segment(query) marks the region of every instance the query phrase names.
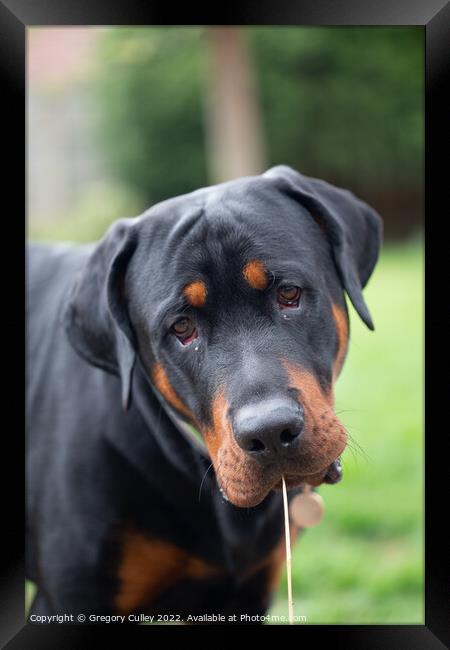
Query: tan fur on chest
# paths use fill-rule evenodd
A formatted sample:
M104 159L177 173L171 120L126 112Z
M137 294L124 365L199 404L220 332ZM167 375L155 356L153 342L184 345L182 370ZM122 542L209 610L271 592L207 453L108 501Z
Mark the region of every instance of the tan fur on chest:
M118 571L119 590L115 600L117 611L124 613L132 612L141 607L148 606L168 589L182 579L203 579L216 575L221 572L220 567L208 564L201 559L176 546L165 541L149 538L136 531L127 530L123 537L122 553Z

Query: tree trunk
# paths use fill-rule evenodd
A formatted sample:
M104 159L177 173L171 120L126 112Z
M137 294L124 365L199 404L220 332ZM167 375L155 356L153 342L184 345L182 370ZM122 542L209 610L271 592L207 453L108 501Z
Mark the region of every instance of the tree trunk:
M206 36L208 43L208 75L205 102L205 109L209 176L212 183L226 181L240 176L260 174L266 167L264 140L261 125L260 110L248 47L242 29L233 27L215 27L206 29Z

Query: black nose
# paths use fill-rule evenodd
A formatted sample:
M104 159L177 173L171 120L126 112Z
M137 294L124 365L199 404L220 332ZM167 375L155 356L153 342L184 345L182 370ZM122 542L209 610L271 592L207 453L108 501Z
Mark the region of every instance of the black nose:
M235 438L239 446L248 453L262 460L273 458L277 456L288 456L295 448L303 431L304 419L304 413L302 407L287 400L279 399L274 399L255 405L246 406L240 409L234 417L233 426Z

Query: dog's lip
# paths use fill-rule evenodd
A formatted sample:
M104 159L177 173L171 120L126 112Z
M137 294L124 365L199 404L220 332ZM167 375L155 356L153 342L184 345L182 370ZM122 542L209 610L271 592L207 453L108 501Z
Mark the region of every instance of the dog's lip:
M308 473L296 473L279 471L279 475L283 475L285 479L287 488L290 489L301 487L311 482L311 485L317 486L322 483L335 484L339 482L342 478L342 466L340 456L334 461L327 465L321 470ZM244 507L253 507L261 503L272 490L277 491L282 490L282 480L281 477L270 487L266 486L261 492L260 498L256 498L252 494L251 504ZM231 499L219 482L219 489L223 499L235 505L233 499ZM318 481L311 481L312 477L319 477Z
M330 484L335 484L341 481L343 476L343 472L342 465L340 456L328 467L327 473L324 478L324 482Z
M323 474L322 482L329 484L336 484L342 480L343 472L340 456L338 458L323 469L307 474L299 474L285 473L284 477L288 488L298 487L308 482L308 478L313 476L315 477ZM273 489L279 490L283 488L281 479L275 484Z

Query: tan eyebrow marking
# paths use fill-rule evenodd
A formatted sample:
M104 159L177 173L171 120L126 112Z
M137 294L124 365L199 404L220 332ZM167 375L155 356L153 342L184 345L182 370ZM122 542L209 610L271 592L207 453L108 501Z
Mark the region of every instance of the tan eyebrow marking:
M183 292L186 298L191 305L198 308L204 306L206 302L207 294L207 290L206 286L204 282L200 280L196 280L191 282L184 287Z
M260 260L255 259L245 264L242 272L245 280L253 288L259 290L263 290L267 288L269 280L266 268L263 262Z

